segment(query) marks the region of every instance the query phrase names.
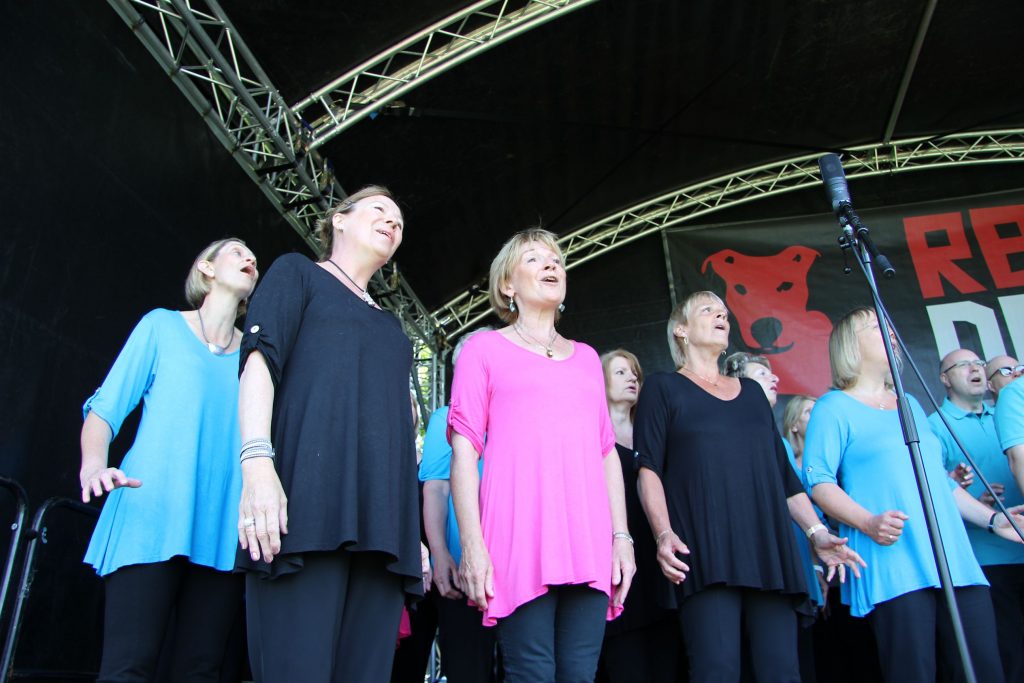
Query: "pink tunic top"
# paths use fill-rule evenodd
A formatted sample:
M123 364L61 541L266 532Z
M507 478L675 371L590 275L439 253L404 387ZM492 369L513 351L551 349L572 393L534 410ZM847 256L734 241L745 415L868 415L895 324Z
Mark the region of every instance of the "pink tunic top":
M615 438L607 407L601 363L593 348L575 341L573 355L558 362L521 348L495 331L475 335L463 348L454 375L448 421L450 438L453 431L465 436L481 454L486 436L485 464L480 492L481 521L484 540L494 568L494 594L482 621L488 626L546 592L550 585L586 584L611 596L612 524L603 458L614 451ZM608 620L618 617L622 607L613 608L609 599Z

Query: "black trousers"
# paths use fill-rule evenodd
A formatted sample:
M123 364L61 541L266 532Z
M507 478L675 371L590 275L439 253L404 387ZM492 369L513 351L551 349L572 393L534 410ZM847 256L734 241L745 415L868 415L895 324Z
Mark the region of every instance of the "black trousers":
M929 588L908 593L876 605L868 617L875 635L884 679L892 683L935 683L937 670L937 658L941 658L945 674L944 679L962 681L964 677L959 655L943 595L940 590ZM969 586L954 589L961 619L977 680L987 683L998 683L1004 680L995 637L995 622L988 588L983 586Z
M227 640L242 599L242 577L191 563L184 557L176 557L164 562L125 566L105 577L105 611L103 655L97 683L154 681L158 662L163 646L168 645L169 680L218 682Z
M638 681L649 683L676 683L678 679L679 661L682 650L677 617L669 616L664 619L648 626L604 637L601 658L602 669L609 683L632 683Z
M603 638L608 602L608 595L584 585L550 586L548 592L519 607L510 615L498 620L497 637L502 651L505 679L508 683L593 683Z
M268 580L251 573L246 576L246 598L250 664L256 683L381 683L390 679L404 597L401 578L385 569L385 557L379 553L338 551L305 554L301 571Z
M441 653L441 668L449 683L492 683L495 679L495 629L482 626L482 613L475 607L468 604L465 598L457 600L440 598L438 607L439 619L439 642Z
M1024 564L982 566L982 569L991 584L990 591L996 623L998 645L1005 676L1007 683L1024 683Z
M679 620L689 659L690 679L693 683L726 683L739 681L741 674L741 629L745 627L754 677L759 683L800 683L797 649L797 616L789 597L775 593L716 585L704 589L684 601L679 610Z
M401 640L394 654L394 661L391 676L391 683L423 683L431 651L438 628L438 601L442 599L432 588L422 600L408 608L412 634Z

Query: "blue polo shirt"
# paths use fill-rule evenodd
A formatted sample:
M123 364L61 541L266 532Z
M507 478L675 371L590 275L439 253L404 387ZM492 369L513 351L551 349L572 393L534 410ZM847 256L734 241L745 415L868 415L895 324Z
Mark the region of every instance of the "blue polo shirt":
M978 468L990 483L1001 483L1005 486L1004 501L1007 507L1024 503L1024 499L1010 470L1008 462L1000 447L996 424L995 410L985 403L981 414L966 411L955 405L947 398L940 408L975 461ZM1019 564L1024 562L1024 545L1010 542L971 524L966 524L967 532L979 564L984 565ZM944 466L948 471L967 461L937 414L933 413L928 419L931 429L942 445ZM978 477L966 491L977 499L984 491L984 486Z
M1024 381L1018 378L1002 389L999 394L996 422L1000 443L1000 449L1004 451L1014 446L1024 444Z

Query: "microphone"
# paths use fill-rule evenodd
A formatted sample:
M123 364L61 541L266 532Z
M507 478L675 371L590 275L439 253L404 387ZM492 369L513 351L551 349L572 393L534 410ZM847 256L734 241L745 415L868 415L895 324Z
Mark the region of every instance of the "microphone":
M833 211L842 221L848 220L847 211L852 209L852 203L844 171L838 155L834 154L826 154L819 158L819 167Z
M819 168L833 212L839 221L842 227L851 226L859 239L863 242L875 259L878 265L882 269L884 277L891 278L895 275L895 270L887 258L879 252L869 237L867 228L861 222L859 217L853 209L852 202L842 164L838 155L830 153L819 157Z

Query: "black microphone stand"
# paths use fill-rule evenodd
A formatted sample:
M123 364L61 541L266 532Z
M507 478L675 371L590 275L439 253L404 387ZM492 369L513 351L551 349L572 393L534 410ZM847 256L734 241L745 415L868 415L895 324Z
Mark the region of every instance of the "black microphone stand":
M852 250L870 290L896 393L899 418L913 467L941 585L951 620L967 683L977 683L956 601L947 559L934 510L931 493L920 450L920 441L915 420L902 383L890 334L889 317L879 294L872 267L872 256L880 256L871 240L867 229L848 205L837 210L843 234L838 241L843 250ZM889 278L894 271L886 260L885 272ZM876 259L882 263L884 257Z

